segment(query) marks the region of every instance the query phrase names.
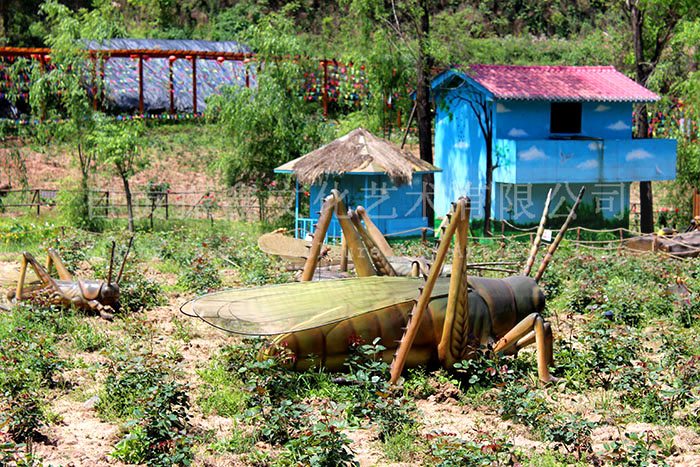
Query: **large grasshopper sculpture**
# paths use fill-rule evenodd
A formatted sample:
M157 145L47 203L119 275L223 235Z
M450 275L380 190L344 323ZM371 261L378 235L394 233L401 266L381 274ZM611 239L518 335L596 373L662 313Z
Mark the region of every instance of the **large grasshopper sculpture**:
M333 371L343 370L352 342L358 337L370 342L379 336L386 349L380 357L391 364L391 381L397 382L404 367L440 365L449 369L457 362L473 357L480 349L489 348L496 352L515 355L522 347L535 343L537 347L538 377L543 382L554 381L548 368L553 365L551 326L539 315L545 305L545 296L537 284L563 237L583 195L582 190L568 217L540 266L534 279L524 275L498 279L466 276L467 243L470 201L463 197L453 206L430 272L425 278L372 276L353 279L297 283L221 292L200 297L185 303L181 309L186 315L198 317L218 328L240 334L274 336L272 349L283 345L295 353L293 367L302 370L319 364ZM454 237L455 249L451 278L440 277L439 273ZM537 243L542 234L543 222L538 230Z
M59 254L54 249L49 249L46 269L29 252L23 252L19 278L16 288L8 294L8 300L25 300L35 294L48 294L52 303L99 313L102 318L111 320L120 307L119 302L120 292L119 285L133 240L133 237L130 241L116 280L112 283L113 271L115 242L112 243L108 276L106 282L95 280L75 279L65 266ZM28 266L31 266L41 283L37 286L25 287L25 280ZM54 266L60 278L55 280L49 275Z

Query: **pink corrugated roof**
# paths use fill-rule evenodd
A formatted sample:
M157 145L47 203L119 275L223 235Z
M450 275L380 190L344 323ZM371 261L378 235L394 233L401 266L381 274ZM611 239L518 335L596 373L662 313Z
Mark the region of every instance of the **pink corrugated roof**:
M489 65L472 65L464 68L463 72L491 92L498 99L581 101L652 102L660 99L657 95L627 77L611 66L511 66Z

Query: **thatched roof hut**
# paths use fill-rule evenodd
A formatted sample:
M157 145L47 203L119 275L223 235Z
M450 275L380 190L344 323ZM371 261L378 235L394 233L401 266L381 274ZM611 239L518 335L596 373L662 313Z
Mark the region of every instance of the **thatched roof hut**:
M397 185L410 183L414 174L436 172L441 170L434 166L416 157L387 140L378 137L361 127L303 156L286 163L276 168L275 173L295 173L299 182L303 184L312 184L317 183L329 174L386 175Z

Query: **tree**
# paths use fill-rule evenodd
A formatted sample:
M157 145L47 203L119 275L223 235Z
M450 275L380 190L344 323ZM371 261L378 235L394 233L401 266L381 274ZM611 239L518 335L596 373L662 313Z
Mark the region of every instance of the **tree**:
M140 136L144 133L142 124L131 121L124 121L117 123L100 120L95 131L90 137L90 141L99 161L112 168L116 175L120 177L124 189L127 207L129 232L134 233L134 217L132 199L129 180L135 173L146 167L147 161L140 150L141 146Z
M37 134L48 134L52 137L75 145L76 150L73 154L73 160L78 166L81 176L77 186L69 185L70 190L62 192L61 209L71 223L81 228L96 231L102 228L102 221L91 212L89 187L91 176L98 162L94 152L84 149L89 147L88 139L92 137L95 129L98 112L94 111L92 99L86 89L86 83L92 86L94 93L100 92L101 83L86 79L86 72L91 63L90 57L84 49L84 41L89 40L103 41L123 34L115 19L116 13L111 2L96 2L93 10L81 9L74 11L55 0L48 0L41 5L40 12L43 16L47 31L46 42L52 49L50 63L33 62L31 74L30 102L34 118L41 121ZM65 119L65 123L53 124L52 119ZM100 66L99 59L93 62L96 68Z
M301 59L291 60L283 58L303 55L303 47L294 34L292 25L283 15L267 15L262 24L252 26L247 34L249 42L258 53L256 67L257 87L228 87L221 96L214 97L208 105L209 117L218 121L228 140L228 150L223 153L218 164L228 184L232 187L241 184L254 187L259 204L261 221L265 211L265 202L275 179L274 168L315 148L329 136L327 123L323 119L318 105L300 99L299 77L312 66L317 64Z
M374 43L375 38L382 37L388 42L384 45L402 52L415 67L415 110L418 133L420 158L433 164L433 146L432 135L433 113L430 89L431 74L435 61L436 51L430 35L430 18L435 2L431 0L411 0L399 3L393 0L389 3L376 0L352 0L351 7L362 21L365 39ZM428 218L429 226L434 224L433 193L433 174L425 174L423 178L423 215ZM386 29L390 34L376 37L374 32L377 27Z
M698 16L698 0L625 0L624 11L631 27L632 35L635 76L636 81L646 87L649 79L654 72L662 57L663 52L676 31L680 20ZM640 196L641 232L648 233L653 232L653 207L652 186L650 181L640 181ZM636 127L636 138L647 138L649 127L647 108L646 104L638 104L635 109Z
M480 92L466 81L461 81L458 87L463 92L454 92L450 93L449 102L446 97L438 101L440 105L444 105L449 107L454 101L460 101L466 103L472 111L479 125L484 140L486 156L486 167L484 197L484 235L491 236L491 221L490 217L491 213L493 177L493 171L500 166L498 161L494 162L493 145L493 102L487 99L484 93Z

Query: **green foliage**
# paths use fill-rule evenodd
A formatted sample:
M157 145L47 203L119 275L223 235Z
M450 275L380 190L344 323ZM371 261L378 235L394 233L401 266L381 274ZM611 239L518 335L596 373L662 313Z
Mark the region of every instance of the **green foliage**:
M234 417L242 413L247 406L248 393L240 388L242 383L235 368L231 364L229 360L231 352L239 352L228 345L221 350L222 358L213 359L208 368L198 372L203 382L200 395L197 400L205 416L214 413L226 417Z
M240 184L254 186L257 191L262 212L267 194L274 181L273 169L283 163L300 156L313 149L326 139L327 127L319 114L319 106L305 101L296 92L298 79L311 64L301 59L293 61L279 60L280 56L305 56L298 39L294 34L291 22L279 15L268 15L257 25L252 25L247 33L249 43L258 51L258 62L265 65L256 67L257 88L230 87L225 89L223 95L213 97L207 108L216 110L215 116L229 142L227 151L222 155L219 166L230 186Z
M27 448L31 446L31 443L17 443L11 440L8 435L2 435L2 439L0 439L0 464L4 466L13 467L42 467L42 458L35 455Z
M419 455L424 447L420 442L421 436L419 431L415 425L404 425L385 438L382 448L385 457L389 460L395 462L411 462Z
M233 265L238 266L238 279L245 285L256 285L256 286L279 283L285 283L290 281L292 277L291 273L284 271L283 266L279 261L262 252L249 236L243 235L232 237L227 241L223 252Z
M30 327L21 326L14 328L10 327L3 331L0 337L0 389L6 394L12 395L28 390L54 386L56 384L54 380L55 375L65 368L65 363L56 353L50 333L42 329L38 329L34 326ZM23 305L31 312L36 310L27 305Z
M666 451L662 442L652 431L648 431L642 434L631 432L624 432L625 439L611 442L605 444L606 451L602 457L612 465L616 465L636 467L640 467L652 465L664 466L668 466L664 459L672 453Z
M79 229L95 232L101 232L105 225L104 220L93 208L93 199L90 192L87 187L79 183L72 181L68 181L62 184L62 189L58 192L57 199L60 211L68 224Z
M587 420L576 414L554 414L543 428L545 440L554 442L555 446L564 448L568 454L576 453L578 459L581 460L582 456L592 451L592 443L591 434L596 424Z
M351 411L351 415L366 417L378 425L378 435L380 440L384 440L404 427L414 422L411 412L414 407L413 402L404 395L396 391L389 382L390 377L389 366L381 357L386 348L379 343L380 338L376 338L372 343L366 343L356 338L351 344L351 355L346 363L350 373L350 379L355 382L353 393L354 406Z
M236 425L233 428L229 437L219 439L210 446L213 451L236 454L244 454L252 451L257 439L253 434L245 432Z
M547 417L552 411L547 401L543 392L539 390L533 390L525 385L514 382L502 388L497 397L499 408L499 413L503 418L512 420L530 427L539 428L547 421Z
M44 424L44 417L39 396L34 391L26 391L13 394L3 399L0 405L0 427L11 436L12 440L19 442L29 442L38 435L38 431Z
M479 431L474 440L464 440L458 437L453 433L433 432L427 436L428 451L425 461L425 465L439 467L456 467L466 465L480 466L501 465L511 457L514 445L504 437L488 432Z
M165 304L165 299L161 285L155 279L146 278L142 272L131 264L127 263L124 274L120 283L120 306L123 313L130 313L144 311Z
M128 432L126 436L118 442L112 454L114 458L130 463L142 463L155 466L190 465L192 457L189 440L186 435L188 420L189 397L184 386L174 380L172 368L163 360L151 354L127 356L112 362L97 408L100 414L108 418L130 419L126 425Z
M108 346L110 342L110 338L106 333L91 325L83 322L79 324L71 334L74 343L77 349L84 352L94 352L102 349Z
M126 356L117 355L118 359L110 364L109 373L104 384L104 390L100 396L100 400L96 407L99 413L104 417L112 419L124 419L130 417L138 403L148 397L154 388L167 379L169 370L163 361L149 354Z
M222 283L217 267L214 263L211 255L201 250L182 264L183 270L178 279L178 285L188 290L190 290L198 294L205 294L216 290L220 288Z
M79 269L80 263L87 260L88 256L87 252L93 248L94 244L90 238L80 231L72 230L68 230L65 235L52 237L43 242L43 249L51 248L56 250L69 272L74 273Z
M275 462L274 466L290 466L305 465L317 467L348 466L359 466L358 462L354 460L354 456L349 447L351 440L341 431L347 426L342 417L343 407L327 400L321 402L311 415L308 426L300 430L299 436L288 441L285 445L285 449Z

